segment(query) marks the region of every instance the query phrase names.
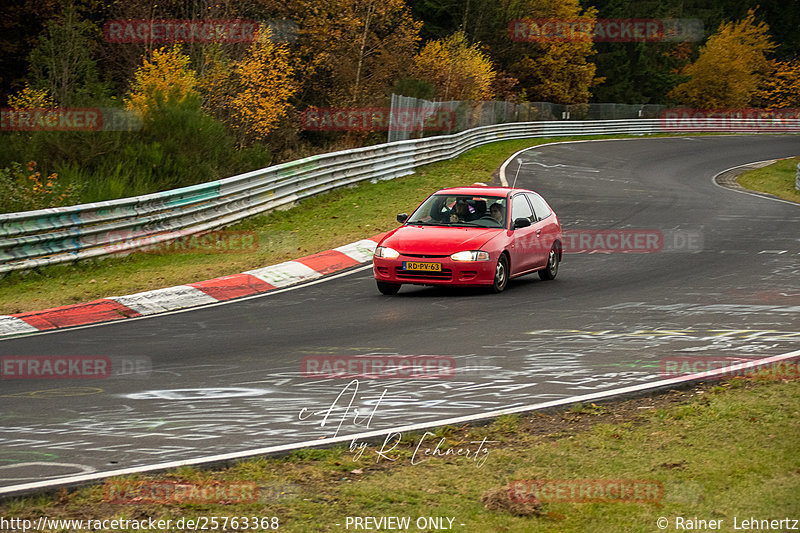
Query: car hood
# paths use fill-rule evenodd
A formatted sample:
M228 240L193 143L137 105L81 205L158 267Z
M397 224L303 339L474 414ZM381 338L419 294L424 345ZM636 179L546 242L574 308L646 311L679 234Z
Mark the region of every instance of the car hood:
M403 254L448 255L461 251L479 249L488 241L505 230L498 228L491 228L424 226L407 225L398 228L385 237L381 245L392 248Z

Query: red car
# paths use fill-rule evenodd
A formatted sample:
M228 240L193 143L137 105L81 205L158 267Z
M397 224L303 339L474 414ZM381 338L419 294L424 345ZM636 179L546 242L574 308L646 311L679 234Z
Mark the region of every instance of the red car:
M498 293L505 289L509 279L537 271L542 280L555 279L562 254L561 227L555 213L541 196L531 190L500 187L471 186L443 189L429 196L411 215L400 214L396 217L403 225L387 234L376 248L373 260L373 272L380 292L389 295L397 293L402 284L468 286L488 286Z

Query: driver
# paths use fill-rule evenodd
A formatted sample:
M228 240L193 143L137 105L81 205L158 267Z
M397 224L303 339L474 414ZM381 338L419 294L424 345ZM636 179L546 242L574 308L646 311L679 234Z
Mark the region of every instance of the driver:
M450 222L463 222L475 220L477 217L473 209L467 202L466 198L458 198L450 215Z

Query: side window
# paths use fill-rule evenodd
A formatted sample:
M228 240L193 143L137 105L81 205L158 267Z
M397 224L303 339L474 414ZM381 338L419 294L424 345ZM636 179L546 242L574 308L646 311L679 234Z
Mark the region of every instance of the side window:
M546 203L539 195L535 194L527 194L535 213L538 220L542 220L546 218L551 215L551 211L548 207Z
M513 198L511 216L512 214L512 220L516 220L518 218L528 218L531 222L535 222L532 210L529 203L524 194L518 194Z

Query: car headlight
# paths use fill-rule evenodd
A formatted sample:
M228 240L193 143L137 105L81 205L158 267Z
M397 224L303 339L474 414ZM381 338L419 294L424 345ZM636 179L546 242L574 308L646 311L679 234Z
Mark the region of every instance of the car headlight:
M377 246L375 250L374 256L377 257L389 259L394 259L399 257L400 253L392 248L387 247Z
M488 252L484 251L463 251L452 254L450 257L453 261L488 261L490 257Z

